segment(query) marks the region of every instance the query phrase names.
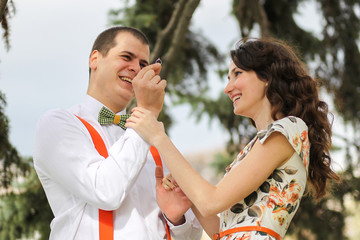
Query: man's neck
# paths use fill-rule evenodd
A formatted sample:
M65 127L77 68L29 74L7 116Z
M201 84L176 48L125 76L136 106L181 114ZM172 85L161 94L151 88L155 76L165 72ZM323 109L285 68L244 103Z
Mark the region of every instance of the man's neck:
M108 101L107 100L106 98L102 98L93 94L92 94L88 92L87 94L95 99L101 103L110 110L115 113L117 113L123 111L125 108L126 110L126 105L124 106L117 104L118 105L112 104Z

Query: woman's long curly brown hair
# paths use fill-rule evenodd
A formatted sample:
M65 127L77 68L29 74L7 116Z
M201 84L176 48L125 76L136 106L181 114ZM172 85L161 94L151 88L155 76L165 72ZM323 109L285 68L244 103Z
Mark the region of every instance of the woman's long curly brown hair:
M316 80L309 76L306 66L297 56L294 51L290 46L279 40L271 39L245 39L231 52L231 56L236 66L246 71L252 70L255 71L259 79L268 83L266 91L266 95L270 102L272 107L272 119L277 120L285 116L295 116L300 118L307 124L309 140L311 144L310 151L310 161L308 178L314 197L318 199L322 197L326 194L327 181L331 179L339 180L339 176L331 169L331 158L329 152L331 146L332 124L329 119L328 105L319 99L318 84Z

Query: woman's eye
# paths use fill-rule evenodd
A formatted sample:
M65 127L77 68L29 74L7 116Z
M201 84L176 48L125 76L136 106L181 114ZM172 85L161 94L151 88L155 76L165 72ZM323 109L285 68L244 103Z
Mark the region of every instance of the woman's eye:
M240 75L242 72L240 71L235 71L234 74L236 76Z
M147 66L146 64L141 64L140 62L140 67L141 69Z

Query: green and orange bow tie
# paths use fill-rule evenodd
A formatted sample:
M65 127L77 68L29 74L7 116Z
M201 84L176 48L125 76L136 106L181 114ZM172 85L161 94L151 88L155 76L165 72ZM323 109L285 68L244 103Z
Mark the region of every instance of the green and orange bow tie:
M123 129L126 130L125 124L127 119L130 117L130 114L120 115L116 115L111 111L105 107L102 107L100 111L98 116L98 120L101 125L113 124L117 124L119 126Z

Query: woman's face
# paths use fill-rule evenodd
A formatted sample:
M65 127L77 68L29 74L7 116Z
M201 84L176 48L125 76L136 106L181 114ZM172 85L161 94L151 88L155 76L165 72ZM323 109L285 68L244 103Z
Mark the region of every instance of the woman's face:
M266 82L259 79L254 70L246 71L241 69L237 67L233 61L232 61L229 68L228 79L228 83L224 90L225 94L227 94L232 101L233 102L234 112L236 115L240 115L254 119L263 111L266 106L267 108L269 103L265 94Z

